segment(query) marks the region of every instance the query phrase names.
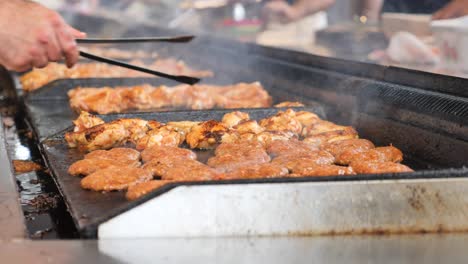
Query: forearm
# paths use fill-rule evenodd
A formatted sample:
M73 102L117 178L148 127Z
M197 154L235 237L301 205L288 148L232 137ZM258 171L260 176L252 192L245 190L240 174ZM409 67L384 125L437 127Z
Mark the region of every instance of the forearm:
M335 3L335 0L298 0L293 6L293 8L297 10L300 14L301 18L315 13L321 11L325 10L331 6Z
M364 0L363 3L363 9L361 15L365 16L370 20L374 20L372 21L378 20L383 4L384 0Z

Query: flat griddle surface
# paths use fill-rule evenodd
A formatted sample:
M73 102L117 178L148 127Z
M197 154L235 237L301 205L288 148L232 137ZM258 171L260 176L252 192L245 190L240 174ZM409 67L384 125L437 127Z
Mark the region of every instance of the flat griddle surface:
M135 202L128 202L125 198L125 192L114 192L102 193L83 190L80 186L81 177L74 177L69 175L67 171L70 165L74 162L83 158L84 153L77 150L68 148L64 138L64 134L68 129L48 138L41 143L41 147L48 166L54 177L64 197L70 212L79 230L83 236L95 236L96 227L101 222L123 211L135 206ZM204 121L212 119L220 120L224 114L233 110L212 110L210 111L190 111L149 113L129 114L109 115L101 116L107 121L122 118L140 118L148 120L155 119L162 122L192 120L195 121ZM243 111L249 113L252 119L258 120L273 115L282 109L248 109ZM212 155L212 151L196 151L200 161L205 162ZM314 112L324 117L323 109L318 107L314 108L304 108L304 110ZM247 182L259 182L257 181L244 181ZM163 188L164 191L169 189Z

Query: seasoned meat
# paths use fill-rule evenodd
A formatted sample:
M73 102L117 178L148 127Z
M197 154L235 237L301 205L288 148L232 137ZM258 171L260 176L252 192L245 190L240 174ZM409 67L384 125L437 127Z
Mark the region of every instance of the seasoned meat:
M176 147L168 146L162 146L157 145L147 148L141 153L142 159L144 162L148 162L152 160L157 160L162 158L171 157L177 157L196 160L195 159L197 158L195 153L190 150Z
M219 146L215 151L215 157L210 158L207 164L212 167L224 172L232 170L242 166L265 163L270 161L270 157L266 152L261 144L253 142L241 142L239 143L224 143Z
M176 147L183 143L184 139L182 134L172 127L167 125L161 127L158 129L152 130L146 133L146 135L139 139L135 147L139 150L143 150L150 147L155 146L169 146Z
M402 152L398 149L392 146L388 146L386 147L379 147L355 154L350 160L350 164L354 161L361 162L359 161L374 162L400 162L403 160L403 156Z
M219 171L226 172L242 167L249 165L266 163L270 161L270 157L264 152L264 153L257 155L259 156L255 156L244 158L246 157L236 154L237 155L232 155L216 156L209 159L207 164L212 167Z
M134 119L120 119L113 121L113 122L122 124L125 130L128 131L129 135L129 141L135 143L137 142L147 134L147 132L151 130L161 126L161 124L156 121L148 121L136 118L132 118Z
M300 122L295 119L296 113L291 108L283 112L281 111L275 115L271 117L264 119L260 120L260 125L268 131L290 132L296 135L300 134L302 130L302 126Z
M138 167L142 164L136 160L117 160L119 161L108 159L83 159L85 160L80 160L74 163L69 167L68 172L71 176L84 175L88 175L105 168L114 167Z
M151 172L154 177L161 177L164 175L166 175L168 170L177 166L183 166L188 159L184 157L178 156L166 156L158 159L154 159L149 161L142 166L142 168Z
M306 111L299 111L295 113L295 117L293 118L300 122L303 127L304 128L308 127L316 123L321 121L321 119L314 113Z
M140 154L141 153L136 150L129 148L114 148L110 150L96 150L89 153L85 155L84 159L102 159L115 161L117 163L120 161L138 161L140 158Z
M211 109L215 107L226 108L267 107L271 105L271 99L267 92L261 86L254 84L248 84L240 83L240 84L225 86L203 85L180 85L173 87L167 87L163 86L155 87L147 84L130 87L77 88L69 91L70 106L77 111L83 110L99 114L118 113L133 109L148 109L166 107L170 107L196 109Z
M214 120L203 122L197 125L193 126L190 132L186 136L186 141L192 149L196 148L201 149L209 149L213 148L222 141L222 137L228 132L228 128L222 123Z
M102 114L117 113L121 111L122 107L122 100L120 93L113 88L109 87L105 87L101 88L77 88L69 91L68 95L70 99L70 107L77 112L84 111Z
M165 180L190 181L207 181L215 179L221 177L221 174L213 169L204 164L194 160L185 160L184 163L167 169L166 173L160 177Z
M321 149L328 151L334 155L336 159L336 163L343 165L348 165L356 154L367 151L367 150L375 148L374 144L368 140L362 139L347 139L349 140L344 140L332 142L322 145Z
M72 132L66 133L65 138L71 148L75 148L77 147L84 150L91 151L99 149L109 149L113 147L119 146L126 142L131 134L129 132L122 123L115 121L106 123L93 127L81 132Z
M243 155L249 155L251 156L256 155L260 153L263 153L265 150L263 145L257 142L239 142L237 143L223 143L218 146L215 151L215 155L217 156L230 155L236 154Z
M103 77L107 78L114 77L139 77L148 76L148 74L124 68L103 63L81 63L76 65L72 68L67 68L66 65L59 63L49 63L46 67L41 69L35 68L31 71L21 76L20 80L24 90L28 92L39 88L50 82L59 79L82 78L94 78ZM162 71L166 73L177 75L183 75L199 77L209 77L214 75L211 71L203 71L195 70L189 67L182 61L171 58L165 59L156 59L153 63L146 65L140 61L132 61L132 64L144 66L156 70Z
M286 155L300 153L304 153L313 152L317 150L318 150L318 148L305 142L294 139L289 139L291 140L279 140L271 142L268 147L267 150L268 154L269 154L274 157L282 155Z
M174 181L155 180L151 180L151 181L139 183L128 187L128 189L126 194L126 198L129 200L134 200L138 199L143 196L172 182Z
M81 111L80 115L77 119L73 121L74 126L75 124L74 132L80 132L92 127L99 125L104 123L104 121L100 118L85 111Z
M346 140L338 141L328 143L321 146L321 149L329 152L336 157L338 156L344 151L348 149L358 149L367 150L375 148L374 144L370 141L365 139L350 139Z
M33 171L37 171L42 169L42 166L32 161L18 160L14 160L12 161L14 169L16 173L25 173Z
M289 101L286 101L279 103L273 106L277 108L296 107L304 107L305 105L300 102L293 102Z
M237 133L241 134L250 133L254 134L258 134L264 131L264 128L259 125L256 120L248 120L246 121L242 121L233 127L233 128Z
M348 135L353 134L357 137L357 132L352 127L348 126L344 126L338 125L328 121L320 120L316 122L314 122L313 121L311 125L305 127L302 132L302 135L305 137L317 136L323 133L337 131L342 131L344 132L340 132L344 135Z
M255 140L260 143L264 146L268 147L272 142L279 140L288 140L293 139L298 137L293 132L285 131L265 131L255 136Z
M152 179L152 176L150 172L140 168L124 167L108 167L108 168L97 171L87 176L81 180L81 188L88 189L96 191L109 191L120 190L128 188L128 187L139 183L148 181Z
M192 127L199 124L201 122L185 121L180 121L176 122L168 122L167 125L171 127L176 131L180 133L185 140L186 135L191 131Z
M346 175L354 175L355 173L352 167L348 167L333 165L316 165L318 166L314 166L304 167L295 171L294 173L289 175L291 177L317 176L325 176Z
M350 166L353 168L356 173L361 174L369 174L392 173L411 172L414 171L410 168L402 164L390 162L386 162L358 161L354 161Z
M331 154L325 151L314 151L312 152L304 153L300 153L285 155L280 156L273 159L272 163L278 164L287 168L294 173L301 171L309 167L315 167L318 165L330 165L334 163L335 159Z
M101 149L108 149L119 146L127 142L127 141L136 142L146 135L148 131L153 131L162 125L156 121L148 121L140 119L118 119L111 122L101 124L79 132L69 132L65 134L65 138L70 148L79 148L83 150L90 151Z
M270 107L272 103L271 97L268 93L262 86L258 81L253 83L241 83L233 85L221 87L218 88L218 94L220 95L215 96L216 104L219 108L233 109L234 108L249 108Z
M247 179L268 178L279 177L284 176L288 174L288 169L285 167L277 164L271 163L263 163L261 164L252 164L236 168L230 171L224 175L220 179L228 180L233 179Z
M231 128L239 124L240 122L245 121L249 121L250 119L250 117L248 113L237 111L233 111L235 112L231 112L224 115L221 122L229 128Z
M305 142L314 146L319 147L324 144L340 141L353 139L357 139L358 137L357 133L353 128L349 127L345 128L346 129L325 132L313 135L305 138L304 141Z

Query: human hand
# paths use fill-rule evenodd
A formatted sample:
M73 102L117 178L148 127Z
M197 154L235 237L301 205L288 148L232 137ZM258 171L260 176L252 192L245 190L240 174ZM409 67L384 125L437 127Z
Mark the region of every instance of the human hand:
M433 20L446 19L461 17L461 16L468 15L468 0L453 0L441 9L434 13L432 17Z
M267 3L264 7L262 11L262 15L268 20L270 19L268 18L274 17L278 19L282 23L289 23L296 20L300 19L302 15L301 14L300 10L298 10L293 6L289 5L286 1L280 0L274 0L276 1L271 1Z
M26 71L33 67L45 67L49 61L58 61L65 57L67 66L71 67L77 62L79 54L75 38L85 38L86 34L79 31L68 25L59 14L37 3L25 0L11 0L3 1L0 5L0 34L0 64L4 65L7 69L17 71Z

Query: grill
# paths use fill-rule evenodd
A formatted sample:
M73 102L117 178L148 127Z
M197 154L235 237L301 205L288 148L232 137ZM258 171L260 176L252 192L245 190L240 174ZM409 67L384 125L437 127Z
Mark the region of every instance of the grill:
M260 81L276 101L301 101L311 110L336 123L355 126L362 138L367 138L379 145L393 144L405 153L406 164L414 168L417 172L398 175L391 174L317 178L245 180L221 182L174 184L163 188L135 202L127 202L121 193L100 194L81 190L78 179L67 175L66 171L71 162L79 158L76 152L67 148L63 140L63 133L68 130L75 115L69 107L66 92L77 86L109 86L142 84L173 84L165 80L152 78L95 79L59 80L23 97L24 107L29 121L39 142L42 153L63 196L77 229L82 237L172 236L253 235L285 235L351 233L462 231L468 229L465 215L456 221L446 218L433 216L439 212L450 212L456 207L445 203L447 197L439 194L444 189L431 189L434 182L440 186L450 186L450 181L467 177L468 130L466 126L468 111L467 80L414 71L328 58L205 37L200 37L188 46L158 45L158 52L163 58L176 55L192 66L214 70L216 77L204 79L204 83L219 84ZM382 192L389 190L402 197L398 201L406 201L396 216L366 214L368 218L359 215L362 211L344 211L342 218L339 212L349 206L355 206L357 201L370 211L374 202L366 200L352 185L363 181L369 189ZM138 117L163 121L220 119L228 110L185 111L162 108L160 112L111 115L102 116L106 121L122 117ZM143 28L129 30L125 35L134 36L141 32L154 35L169 33L163 29ZM279 217L286 213L298 220L292 223L281 219L276 223L255 222L254 216L265 221L270 217ZM254 117L260 118L277 111L277 109L246 109ZM387 190L376 185L381 182L389 183ZM183 212L173 212L170 208L184 208ZM322 204L312 203L307 199L318 199ZM258 215L258 208L264 208L264 215ZM335 213L318 212L313 210L330 210ZM222 197L223 192L237 195ZM19 86L14 87L12 82L9 88L21 90ZM152 228L149 218L156 221ZM192 215L194 219L183 219ZM446 204L442 210L439 204ZM2 79L11 77L4 74Z

